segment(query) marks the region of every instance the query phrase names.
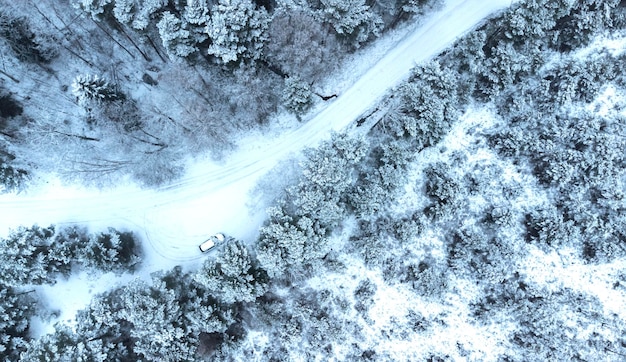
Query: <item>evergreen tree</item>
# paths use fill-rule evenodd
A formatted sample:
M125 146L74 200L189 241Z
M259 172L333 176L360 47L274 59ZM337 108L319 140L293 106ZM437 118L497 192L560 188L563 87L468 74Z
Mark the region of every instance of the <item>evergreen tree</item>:
M145 31L151 23L151 22L164 8L168 6L168 0L115 0L115 6L113 10L115 17L120 23L130 25L133 29Z
M183 22L170 12L164 12L161 19L157 24L157 26L161 39L170 59L185 58L198 50L194 45L189 30L185 29Z
M312 93L308 84L296 76L285 78L285 86L282 97L284 106L294 113L299 116L307 111L312 105Z
M75 78L72 84L72 91L79 101L81 103L85 103L91 101L99 102L99 103L119 100L124 98L123 94L118 90L116 86L110 83L106 80L96 75L91 75L88 74L84 75L80 75Z
M214 55L224 63L237 62L243 60L258 60L262 53L264 44L267 39L266 33L270 19L269 15L264 8L256 9L254 4L249 0L220 0L218 5L213 8L211 21L206 28L206 32L211 40L211 44L208 49L208 53Z
M10 285L37 284L50 283L54 282L55 273L59 272L62 265L52 262L49 256L49 249L54 231L54 227L43 228L36 226L29 228L19 227L18 229L11 231L8 237L0 240L0 282Z
M187 0L185 6L183 15L186 21L190 24L204 26L210 22L209 7L207 0Z
M322 13L327 22L331 24L339 36L348 39L356 47L368 40L370 36L379 36L382 26L382 20L378 15L371 11L370 7L366 5L364 0L321 0L323 7Z
M193 277L212 294L225 303L246 302L252 302L266 291L268 279L266 272L257 266L257 261L250 255L246 246L240 240L230 240L220 252L216 260L209 260L204 263L200 271Z
M133 234L128 232L119 232L114 229L110 228L107 232L98 233L90 236L87 241L82 243L81 248L77 256L79 261L84 267L95 271L108 272L112 271L119 273L131 270L139 263L141 259L139 249Z
M31 296L29 292L24 292L4 284L0 284L0 356L6 361L15 361L23 350L25 350L29 339L30 318L35 315L35 300Z
M76 8L86 12L95 20L99 20L104 17L105 12L110 5L114 0L71 0L72 5Z
M297 218L287 215L281 207L268 208L269 223L260 230L260 238L257 249L258 261L270 276L279 276L287 272L300 270L322 257L326 252L326 229L322 228L318 223L309 218L304 216Z

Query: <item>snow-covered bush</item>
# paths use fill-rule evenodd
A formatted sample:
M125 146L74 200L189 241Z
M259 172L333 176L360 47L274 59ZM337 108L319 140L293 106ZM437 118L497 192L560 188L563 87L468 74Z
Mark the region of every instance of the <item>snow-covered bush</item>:
M405 268L401 274L397 276L404 283L408 283L418 295L435 300L447 291L448 285L447 265L443 264L443 265L436 261L426 259L416 264L412 263Z
M450 166L443 163L436 163L427 167L424 172L426 178L425 193L433 203L426 208L426 214L436 220L449 217L452 211L457 208L462 201L463 197L463 190L459 181L452 175Z
M371 280L366 278L360 281L353 293L355 299L355 303L354 307L359 314L366 320L370 320L368 312L374 301L373 297L375 296L377 290L377 286Z
M32 30L26 18L17 18L2 10L0 13L0 38L7 42L9 46L19 60L31 63L50 63L58 54L57 43L58 41L48 34L35 34Z
M492 236L483 228L477 225L473 225L451 232L449 238L447 247L448 251L448 264L457 275L466 275L467 271L473 277L485 281L496 281L501 280L511 274L517 257L516 253L520 248L519 241L504 239L498 236Z

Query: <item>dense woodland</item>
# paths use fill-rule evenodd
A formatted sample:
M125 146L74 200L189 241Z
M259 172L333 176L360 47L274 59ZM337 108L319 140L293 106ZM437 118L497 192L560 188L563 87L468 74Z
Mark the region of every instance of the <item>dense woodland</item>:
M602 296L568 286L556 275L541 275L541 261L554 256L568 273L570 264L593 268L622 263L609 278L612 292L626 294L625 136L623 54L595 46L598 37L624 37L626 7L619 1L570 1L524 0L461 39L434 60L416 67L410 78L383 101L384 115L364 137L338 133L318 148L306 150L299 165L300 178L282 192L255 242L230 240L196 271L184 272L179 268L154 274L150 282L139 280L99 295L77 315L75 327L57 323L55 333L31 340L27 318L42 312L29 285L52 282L75 268L132 271L140 255L131 237L115 232L92 235L81 229L23 228L2 241L5 261L22 266L3 276L3 358L10 360L34 361L337 360L347 361L450 360L545 361L549 360L618 361L626 359L626 326L623 313L604 302ZM168 72L189 76L188 91L203 114L220 93L192 88L223 84L210 76L261 82L284 81L288 95L284 106L303 113L320 74L308 66L282 65L311 58L277 55L289 47L272 48L274 22L309 15L313 28L332 35L333 45L348 52L401 19L424 8L420 2L385 6L351 2L347 10L362 9L360 21L339 25L348 15L334 16L342 4L276 4L247 5L246 30L267 26L262 52L256 53L259 31L246 32L244 45L236 46L208 31L214 26L195 24L189 9L209 9L211 25L223 20L230 3L187 2L181 12L180 2L76 1L95 21L77 17L80 25L102 27L123 44L132 39L145 56L168 58ZM78 104L86 113L64 125L77 148L93 142L80 137L147 140L148 104L118 82L91 74L71 78ZM3 111L15 113L5 121L8 145L19 123L30 129L36 121L26 117L28 105L7 90ZM19 184L23 161L9 152L27 144L7 147L5 179ZM200 127L182 113L161 115L163 124L185 122L185 126ZM239 130L253 126L236 121L241 107L233 107L229 124L218 125ZM107 117L123 111L141 115L136 125ZM95 255L89 245L103 238L111 244L104 255ZM148 144L136 140L127 150L148 153ZM495 355L471 339L486 335ZM185 140L184 152L203 146L200 140ZM614 94L609 108L601 112L603 96ZM407 299L404 305L382 305L394 297ZM44 62L30 60L32 68L47 72ZM340 55L327 63L314 65L325 69L339 63ZM158 87L169 81L164 72L157 81L148 74ZM471 338L454 333L465 328L475 332ZM130 164L122 171L145 177ZM255 108L256 117L275 110ZM84 48L91 43L75 34ZM149 176L148 183L169 179ZM24 273L27 267L41 272Z

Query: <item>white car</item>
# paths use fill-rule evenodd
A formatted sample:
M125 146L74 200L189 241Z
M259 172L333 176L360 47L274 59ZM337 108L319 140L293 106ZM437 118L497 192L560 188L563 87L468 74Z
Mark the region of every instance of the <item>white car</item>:
M225 235L222 233L218 233L210 237L201 244L199 246L200 251L202 252L206 252L210 250L215 247L217 243L222 243L225 239Z

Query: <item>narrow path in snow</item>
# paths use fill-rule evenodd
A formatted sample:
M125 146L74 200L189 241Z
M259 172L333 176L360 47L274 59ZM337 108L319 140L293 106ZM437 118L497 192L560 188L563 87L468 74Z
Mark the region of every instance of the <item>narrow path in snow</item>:
M206 235L220 230L242 239L253 237L264 218L265 205L254 205L248 195L259 179L290 154L316 144L329 137L330 132L343 130L380 101L387 92L406 78L414 65L433 57L491 14L512 5L510 0L449 0L443 9L431 15L423 25L408 34L387 54L348 89L344 91L323 110L314 115L299 128L288 131L269 143L258 140L256 144L244 147L230 157L225 165L209 163L194 166L194 171L175 183L156 190L144 190L133 186L104 191L89 189L51 187L47 193L36 195L3 195L0 199L1 220L0 233L5 233L5 229L22 225L61 223L84 223L96 226L128 227L138 232L145 231L145 239L155 253L174 264L202 257L196 246Z

